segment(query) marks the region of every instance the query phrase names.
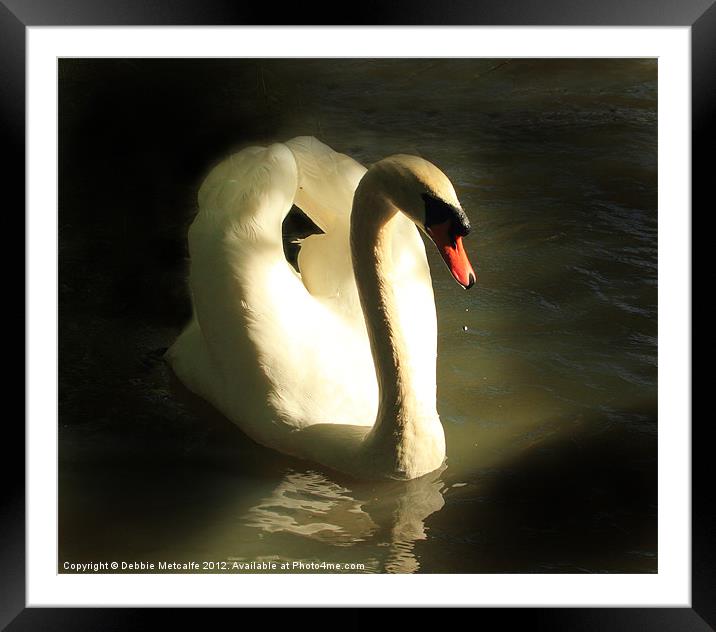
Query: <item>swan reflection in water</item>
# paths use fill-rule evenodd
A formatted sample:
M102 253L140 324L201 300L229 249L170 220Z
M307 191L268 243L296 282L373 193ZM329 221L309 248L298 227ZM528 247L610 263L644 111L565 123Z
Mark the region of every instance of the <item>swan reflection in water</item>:
M428 539L425 519L444 508L443 492L447 487L442 478L446 465L419 478L405 481L360 481L301 467L301 462L257 445L241 435L221 413L189 391L170 373L168 378L172 397L204 421L222 446L231 446L228 458L232 464L241 463L241 470L228 486L212 484L225 490L227 501L219 504L209 526L182 543L182 548L193 548L211 557L217 549L231 561L324 561L326 548L335 553L335 562L363 563L367 572L413 573L421 568L414 550L416 542ZM351 554L351 548L360 544L360 553Z
M242 526L259 530L260 536L295 536L307 543L313 542L338 547L349 547L357 542L374 546L372 559L350 559L351 562L364 563L366 572L414 573L421 568L414 549L416 542L427 538L425 519L444 507L442 474L444 467L418 479L407 481L356 484L350 489L316 471L288 471L273 492L250 508L241 518Z

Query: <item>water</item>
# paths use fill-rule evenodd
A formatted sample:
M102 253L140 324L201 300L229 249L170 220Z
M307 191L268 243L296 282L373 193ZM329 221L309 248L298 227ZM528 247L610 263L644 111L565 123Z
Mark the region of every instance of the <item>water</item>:
M60 571L65 561L195 561L362 564L364 572L657 572L656 474L657 414L657 66L655 60L425 60L225 60L221 61L141 60L64 61L60 68ZM197 186L210 163L247 142L278 140L309 133L366 164L393 153L417 153L436 163L451 177L474 227L465 244L480 280L469 292L458 287L428 243L439 325L438 408L446 431L448 459L445 469L410 483L358 483L254 445L237 428L176 385L159 358L187 318L185 238Z

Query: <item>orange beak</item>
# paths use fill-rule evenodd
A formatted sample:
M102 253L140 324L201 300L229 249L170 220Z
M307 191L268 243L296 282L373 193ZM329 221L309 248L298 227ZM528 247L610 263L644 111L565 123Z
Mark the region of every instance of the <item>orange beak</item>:
M434 242L456 281L466 289L468 289L473 286L477 278L465 251L461 236L452 237L450 229L452 222L449 220L443 223L433 225L425 229Z

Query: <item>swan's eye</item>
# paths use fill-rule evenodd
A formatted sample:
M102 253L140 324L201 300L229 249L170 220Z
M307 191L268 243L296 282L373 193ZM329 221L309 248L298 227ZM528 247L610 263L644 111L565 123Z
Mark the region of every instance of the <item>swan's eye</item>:
M430 194L421 194L425 204L425 227L427 231L431 226L451 221L451 235L453 238L459 236L465 236L470 232L471 228L469 220L463 210L448 203Z

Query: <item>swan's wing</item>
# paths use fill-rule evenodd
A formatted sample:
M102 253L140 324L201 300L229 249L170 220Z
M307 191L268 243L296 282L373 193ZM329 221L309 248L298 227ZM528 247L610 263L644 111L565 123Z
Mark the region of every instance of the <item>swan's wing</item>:
M201 185L198 194L199 209L189 235L190 242L204 234L214 235L218 228L230 223L237 230L251 236L263 239L273 239L276 243L280 242L281 223L291 207L297 186L297 169L292 155L281 143L266 147L248 147L232 155L214 167Z
M375 377L368 344L320 301L312 297L284 256L280 226L292 205L298 183L296 163L289 148L280 144L265 148L248 148L219 164L209 175L199 191L200 209L188 234L191 260L190 285L196 318L215 372L211 394L198 391L231 419L239 420L245 431L262 443L273 444L272 433L287 427L299 427L312 423L355 423L354 417L373 419L369 414L377 400ZM196 379L194 383L200 385L207 380Z
M286 142L296 161L298 173L298 188L294 202L326 233L332 232L340 222L345 230L350 214L355 190L366 171L365 167L346 155L335 151L313 137L298 137Z
M198 192L198 210L188 233L190 261L189 288L195 317L167 353L167 358L175 373L189 389L207 399L229 416L232 412L226 409L226 393L231 373L242 359L249 360L251 353L245 323L245 313L253 270L264 268L273 257L282 254L280 229L283 216L290 207L297 184L296 166L291 153L281 145L270 148L248 147L215 165L204 180ZM260 378L249 373L254 382Z
M352 320L362 320L352 267L349 238L350 230L350 216L354 192L367 169L351 158L334 150L312 137L297 137L286 143L296 159L298 174L298 187L294 203L304 211L325 233L320 235L314 235L302 240L298 263L304 285L312 295L323 301L333 309Z
M274 257L272 268L285 268L284 272L299 278L285 260L281 244L281 224L293 203L299 206L326 232L303 239L298 259L301 286L311 297L354 326L363 327L363 319L354 278L349 244L350 214L354 190L366 170L349 157L339 153L312 137L301 137L268 148L250 147L232 156L213 169L199 190L200 214L190 232L190 239L200 240L199 234L213 235L222 230L220 223L232 224L232 231L250 241L245 257L254 257L260 251L251 244L258 239L267 246L262 250L267 258Z

